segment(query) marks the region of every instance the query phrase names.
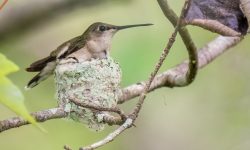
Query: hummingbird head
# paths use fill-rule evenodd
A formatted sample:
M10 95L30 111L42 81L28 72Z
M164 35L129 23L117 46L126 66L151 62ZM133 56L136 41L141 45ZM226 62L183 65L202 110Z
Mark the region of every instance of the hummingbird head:
M112 42L112 38L116 32L125 29L135 27L144 26L148 26L153 24L137 24L133 25L117 26L109 24L98 22L97 23L93 23L83 34L84 37L86 38L89 51L96 53L98 53L104 51L109 51Z
M115 33L120 30L126 29L134 27L145 26L154 25L152 24L137 24L133 25L117 26L105 23L100 22L96 22L91 25L90 26L85 32L86 33L87 31L87 35L88 33L89 38L106 38L107 40L112 38Z

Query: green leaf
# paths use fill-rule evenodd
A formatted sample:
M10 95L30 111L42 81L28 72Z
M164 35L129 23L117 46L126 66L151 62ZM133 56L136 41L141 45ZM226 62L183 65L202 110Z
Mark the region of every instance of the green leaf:
M46 132L35 120L29 113L26 108L24 102L24 98L20 90L6 77L5 76L10 73L18 70L19 68L14 63L7 59L4 55L0 54L0 98L0 102L16 113L21 116L25 119L29 121L29 122L37 127L41 130L45 132Z
M8 78L4 77L0 77L0 102L12 110L16 113L22 116L22 117L38 127L42 130L44 131L45 130L41 128L35 120L29 113L26 108L24 104L24 98L21 92L20 91Z
M0 53L0 69L1 67L0 72L0 77L3 76L5 76L12 72L15 72L19 70L19 67L15 64L9 60L3 55Z

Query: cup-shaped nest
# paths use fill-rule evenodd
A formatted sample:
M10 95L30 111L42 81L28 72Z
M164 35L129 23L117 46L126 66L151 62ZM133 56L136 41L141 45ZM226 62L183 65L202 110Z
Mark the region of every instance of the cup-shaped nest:
M104 125L101 118L98 116L102 116L108 112L99 111L78 106L71 102L70 99L76 99L86 104L94 105L95 106L108 108L113 107L117 105L118 98L120 93L121 71L119 64L109 57L105 59L91 59L90 61L78 62L59 62L56 68L55 73L55 79L57 91L57 96L59 107L63 107L65 111L69 113L69 118L75 121L80 122L86 124L91 128L98 131L103 129Z

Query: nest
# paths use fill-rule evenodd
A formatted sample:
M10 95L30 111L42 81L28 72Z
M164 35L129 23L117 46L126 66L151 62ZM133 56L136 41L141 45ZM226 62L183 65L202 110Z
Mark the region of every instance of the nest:
M68 118L72 119L72 120L86 124L88 127L98 131L104 128L101 117L108 112L98 111L77 106L68 99L75 98L86 104L90 104L95 106L108 108L115 107L117 104L118 98L121 93L120 87L121 77L121 70L119 64L110 57L106 59L91 59L90 61L80 62L59 62L55 70L55 79L57 90L57 95L58 103L59 107L64 108L65 112L69 112Z

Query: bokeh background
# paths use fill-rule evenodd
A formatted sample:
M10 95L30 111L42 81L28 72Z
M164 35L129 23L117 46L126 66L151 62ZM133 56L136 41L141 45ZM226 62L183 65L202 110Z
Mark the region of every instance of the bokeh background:
M4 54L21 68L20 71L9 76L12 80L23 92L26 99L25 103L30 112L56 107L55 93L53 78L51 78L30 91L24 91L24 87L34 74L23 71L29 64L38 59L46 56L59 45L69 39L82 33L88 26L94 22L100 21L118 25L141 23L154 23L154 26L121 31L114 37L111 55L119 62L123 71L122 87L147 79L159 57L169 37L173 31L173 27L165 18L158 5L157 1L132 0L33 0L20 0L16 1L9 1L0 14L0 52ZM163 88L150 93L136 123L136 127L128 130L113 142L99 149L102 150L150 150L154 149L185 150L249 150L250 144L250 68L249 36L242 42L230 50L199 72L195 81L192 85L182 88ZM87 145L101 139L116 127L108 127L102 132L93 132L84 125L63 119L56 119L41 124L47 129L48 133L42 133L31 125L7 131L0 134L0 150L61 150L64 144L68 144L76 149L81 146ZM167 70L187 57L186 50L179 36L161 71ZM188 27L197 47L201 47L217 36L217 35L196 27ZM0 104L0 120L16 115ZM179 14L183 1L169 0L170 5ZM127 110L131 109L136 99L122 106Z

